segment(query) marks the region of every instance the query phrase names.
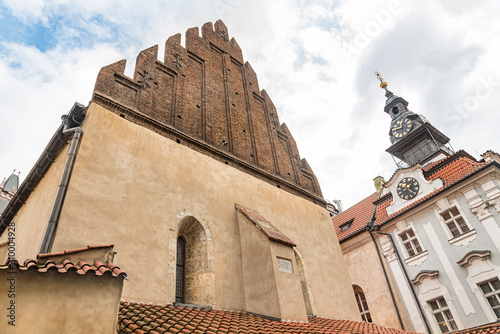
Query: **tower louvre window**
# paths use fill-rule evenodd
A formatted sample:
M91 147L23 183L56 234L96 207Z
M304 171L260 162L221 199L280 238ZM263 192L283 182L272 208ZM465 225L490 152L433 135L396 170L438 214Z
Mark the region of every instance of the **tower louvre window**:
M454 330L457 330L458 328L446 302L442 296L428 303L442 333L447 333Z
M459 211L456 207L451 208L451 209L440 214L451 233L453 237L457 237L465 233L470 231L470 229L461 215Z
M424 252L423 251L415 234L412 228L409 229L399 234L404 246L407 251L409 256L411 257L422 252Z
M497 319L500 319L500 280L497 278L486 282L479 285L484 295L491 307Z

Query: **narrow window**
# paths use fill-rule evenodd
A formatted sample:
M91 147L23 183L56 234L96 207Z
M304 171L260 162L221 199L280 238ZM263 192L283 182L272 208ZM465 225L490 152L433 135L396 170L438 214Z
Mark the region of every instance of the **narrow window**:
M442 333L446 333L458 329L456 324L446 302L444 298L442 297L429 302L428 303Z
M460 236L460 235L470 231L470 229L463 218L461 217L460 213L456 207L454 207L449 210L445 212L441 213L441 215L451 233L454 238Z
M177 246L176 269L176 290L175 299L177 303L184 303L184 272L185 250L185 242L182 237L178 237L177 242Z
M422 252L423 251L413 230L411 228L399 234L399 235L407 251L409 256L411 257Z
M479 285L485 297L489 303L498 320L500 317L500 280L497 278L486 282Z
M360 313L363 321L372 322L372 321L369 309L366 300L365 296L363 292L359 291L355 293L355 296Z

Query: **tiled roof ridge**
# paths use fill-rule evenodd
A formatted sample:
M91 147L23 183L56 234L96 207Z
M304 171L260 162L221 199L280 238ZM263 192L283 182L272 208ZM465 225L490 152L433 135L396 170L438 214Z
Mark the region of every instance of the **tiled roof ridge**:
M286 321L273 321L248 312L183 307L169 303L161 304L129 302L122 300L120 304L118 322L122 333L151 334L176 333L195 333L199 334L210 333L279 333L320 334L339 333L348 334L352 333L395 334L409 333L402 330L381 326L368 322L312 316L308 316L308 322Z
M413 169L418 165L422 166L422 170L424 171L424 175L428 170L435 168L441 168L455 160L461 156L466 157L476 162L477 162L477 160L463 149L461 149L456 152L437 161L431 162L424 166L423 166L419 163L417 163L413 165L408 167L400 168L396 169L390 177L388 182L393 179L393 178L399 171L407 169ZM433 173L434 171L430 172Z
M377 198L373 203L374 205L378 205L384 202L389 199L392 199L392 193L390 192L387 193Z
M51 271L56 271L62 274L70 272L75 272L80 275L85 275L92 272L96 276L101 276L110 275L114 277L121 277L127 279L127 274L117 266L111 263L105 264L99 261L96 261L92 264L82 261L78 261L78 264L73 264L70 260L65 260L60 264L55 264L55 262L49 259L42 264L32 259L27 259L21 267L16 259L9 259L5 265L0 266L0 270L5 270L15 268L22 271L36 271L40 273L45 273Z
M423 167L424 175L426 174L429 175L448 165L454 161L462 157L466 158L474 162L478 161L471 155L467 152L465 150L461 149L462 150L459 150L453 154L444 158L434 162L432 162Z
M264 217L258 212L254 210L246 208L238 204L235 204L236 209L240 212L260 231L270 240L289 246L294 247L296 246L296 243L294 242L282 232L273 225L269 220ZM260 222L264 222L265 224L263 224ZM265 226L266 224L270 226Z
M76 249L67 250L60 252L37 254L37 259L62 255L69 254L71 254L84 251L91 249L95 249L104 248L114 247L114 245L88 245L88 246Z

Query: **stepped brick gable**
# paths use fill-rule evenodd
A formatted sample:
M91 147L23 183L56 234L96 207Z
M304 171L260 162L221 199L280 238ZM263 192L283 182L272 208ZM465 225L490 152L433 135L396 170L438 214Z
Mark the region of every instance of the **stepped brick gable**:
M306 160L300 158L297 146L286 125L280 123L276 109L266 92L259 90L257 76L248 62L244 62L241 50L234 38L229 38L227 27L219 20L214 25L207 23L203 25L201 38L197 27L189 29L186 34L186 47L181 46L181 34L167 38L163 62L158 60L158 47L154 46L143 51L138 55L132 80L124 75L125 59L104 67L99 72L94 91L92 101L107 107L130 121L140 124L181 143L301 196L320 204L325 204L318 181Z

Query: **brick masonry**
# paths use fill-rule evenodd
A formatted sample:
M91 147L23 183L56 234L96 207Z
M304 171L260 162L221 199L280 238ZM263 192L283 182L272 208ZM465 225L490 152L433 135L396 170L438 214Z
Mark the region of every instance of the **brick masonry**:
M107 107L121 116L219 160L245 171L279 187L313 201L321 205L325 204L318 181L306 160L300 158L297 146L286 124L280 124L276 109L265 90L260 91L256 75L248 62L244 63L241 50L234 38L229 38L227 27L219 20L214 25L207 23L203 25L201 38L197 27L186 31L186 47L181 46L181 35L177 34L166 40L164 62L157 61L158 45L138 53L133 79L124 76L125 60L103 67L98 74L92 101Z

